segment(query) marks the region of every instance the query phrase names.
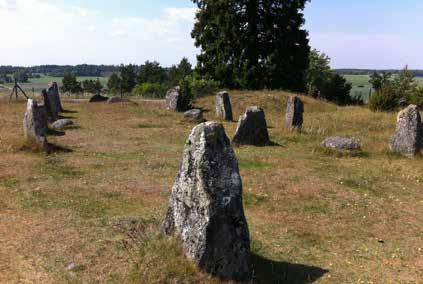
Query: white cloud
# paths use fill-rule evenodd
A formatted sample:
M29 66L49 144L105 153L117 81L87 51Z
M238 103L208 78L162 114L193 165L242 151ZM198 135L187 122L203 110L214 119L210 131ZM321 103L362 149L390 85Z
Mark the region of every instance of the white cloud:
M0 65L73 64L85 63L110 64L128 63L130 62L139 64L148 59L157 60L166 66L177 62L181 57L187 56L194 60L196 50L190 36L190 32L194 21L195 9L187 8L166 8L157 16L153 18L139 17L117 17L111 20L101 17L100 11L91 10L81 6L72 6L68 7L60 6L52 0L0 0L0 26L9 28L1 30L3 41L12 44L3 44L0 48Z

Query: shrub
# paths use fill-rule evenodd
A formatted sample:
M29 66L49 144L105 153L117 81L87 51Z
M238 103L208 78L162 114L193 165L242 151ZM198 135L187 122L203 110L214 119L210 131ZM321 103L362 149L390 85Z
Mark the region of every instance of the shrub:
M195 99L196 98L203 97L205 96L214 95L217 90L218 90L219 86L219 85L216 81L207 79L199 79L192 77L188 77L187 79L190 85L191 91Z
M164 98L166 94L167 88L167 87L162 84L158 83L142 83L144 84L140 84L136 85L133 91L133 95L141 96L151 98Z
M78 83L76 76L71 74L66 74L62 80L62 88L61 88L63 92L76 93L82 93L83 90L79 81Z
M96 80L84 80L82 83L82 87L84 91L84 92L94 94L100 93L102 91L103 87L99 80L98 79Z
M195 98L191 88L191 81L187 78L183 78L179 83L180 91L180 95L181 93L184 102L181 104L187 106L192 106Z
M413 91L411 93L408 98L408 103L416 105L420 107L423 107L423 87L418 87L420 88L417 88Z
M390 111L394 110L398 107L399 103L399 99L394 89L390 84L385 84L387 85L382 86L380 90L377 91L370 97L369 102L369 106L370 110L375 111Z

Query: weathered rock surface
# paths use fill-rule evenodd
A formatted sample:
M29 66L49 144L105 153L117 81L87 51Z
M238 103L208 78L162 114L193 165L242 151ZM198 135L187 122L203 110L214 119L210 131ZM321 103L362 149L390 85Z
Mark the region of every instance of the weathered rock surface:
M215 122L207 122L196 126L189 137L184 150L180 171L173 186L169 209L163 223L163 229L166 234L175 236L181 239L184 251L187 256L197 262L200 268L218 277L240 280L251 278L250 263L250 243L248 226L244 214L242 198L242 182L239 172L238 163L223 126Z
M184 112L190 109L191 107L190 103L184 98L180 91L180 87L176 87L172 88L167 92L166 97L166 103L167 109L168 109L180 112Z
M189 120L191 120L197 122L204 122L203 112L199 109L194 109L187 111L184 113L184 117Z
M389 145L391 151L395 152L400 153L407 156L413 156L419 153L423 148L423 128L419 111L417 105L411 105L404 109L398 114L396 131L390 140Z
M225 91L224 91L217 93L216 100L216 116L221 119L228 121L233 121L233 116L231 103L229 93Z
M66 127L74 125L74 122L72 120L68 119L61 119L56 121L50 126L54 129L59 130L66 128Z
M292 130L298 130L300 131L302 129L303 121L304 105L302 101L299 97L295 96L291 96L288 100L286 114L285 121L286 127Z
M27 144L32 146L36 146L41 149L47 149L48 144L47 143L46 135L48 127L47 124L47 116L45 107L42 105L38 106L36 102L31 99L29 99L27 103L27 107L23 122L24 137Z
M235 135L233 139L233 144L243 144L261 146L268 145L270 142L265 115L264 111L260 108L256 106L248 107L244 115L241 116L239 120Z
M336 136L334 137L330 137L326 139L322 142L322 146L326 148L343 151L354 151L362 149L360 143L359 139L355 138L343 137Z
M92 96L89 101L90 103L101 102L107 102L109 99L109 97L103 96L101 94L97 94L93 96Z
M53 82L49 84L47 91L48 95L50 100L54 100L54 106L56 107L55 111L58 113L62 111L63 111L63 109L59 92L59 90L58 86L56 82Z
M42 96L44 101L44 105L46 110L46 115L47 113L48 120L52 121L56 121L58 119L59 115L59 114L57 111L56 102L52 97L48 95L48 93L46 89L42 90Z

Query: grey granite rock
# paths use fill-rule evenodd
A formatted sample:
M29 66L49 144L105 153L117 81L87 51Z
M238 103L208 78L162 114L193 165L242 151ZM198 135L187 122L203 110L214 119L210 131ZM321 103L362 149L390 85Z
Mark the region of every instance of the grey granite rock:
M168 211L163 224L163 229L166 234L176 236L181 240L185 254L196 262L200 268L218 277L240 280L247 280L251 278L250 261L250 243L248 226L244 214L242 198L242 184L237 161L229 140L225 133L223 125L215 122L207 122L199 125L194 128L186 143L180 170L173 187Z
M216 116L221 119L224 120L229 121L233 121L233 116L231 103L229 93L225 91L224 91L217 93L216 100Z
M355 138L343 137L336 136L334 137L330 137L326 139L322 142L322 146L326 148L343 151L353 151L360 150L361 148L360 142L359 140Z
M202 122L204 121L203 112L199 109L194 109L187 111L184 113L184 117L187 119L197 122Z
M27 103L27 107L23 122L24 137L27 144L31 146L35 146L41 149L46 150L48 145L46 137L47 129L47 116L45 107L43 105L39 106L36 102L31 99L29 99Z
M286 127L292 130L302 130L303 120L304 104L300 98L296 96L291 96L288 100L286 113L285 122Z
M245 114L240 117L236 131L233 141L234 144L243 144L261 146L269 145L270 141L264 111L260 108L256 106L251 107L247 108Z
M397 125L395 133L390 140L389 145L391 151L395 152L400 153L407 156L413 156L419 153L423 148L423 128L419 111L417 105L410 105L399 113L397 119Z
M72 120L68 119L61 119L56 121L50 126L54 129L59 130L66 128L66 127L74 125L74 122Z
M191 107L190 102L187 101L181 93L180 91L180 87L179 86L169 89L166 95L166 103L167 109L168 109L180 112L184 112L190 109Z

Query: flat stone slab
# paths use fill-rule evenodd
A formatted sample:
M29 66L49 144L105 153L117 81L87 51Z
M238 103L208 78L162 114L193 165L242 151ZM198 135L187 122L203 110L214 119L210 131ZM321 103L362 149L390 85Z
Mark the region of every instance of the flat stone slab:
M326 139L322 142L322 146L325 148L343 151L354 151L359 150L361 149L360 140L356 138L353 138L336 136L334 137L330 137Z
M111 104L116 103L127 103L130 101L127 99L125 99L117 97L110 97L107 101L107 103Z
M109 99L109 97L103 96L101 94L97 94L93 96L92 96L89 101L90 103L101 102L107 102Z
M61 119L56 121L50 126L54 129L59 130L66 128L66 127L74 125L74 122L72 120L68 119Z
M184 113L184 117L187 119L200 122L200 121L203 122L204 120L204 118L202 110L198 109L194 109L187 111Z

